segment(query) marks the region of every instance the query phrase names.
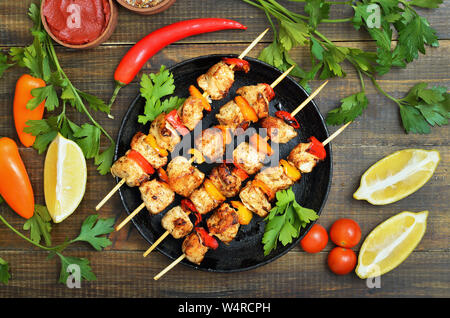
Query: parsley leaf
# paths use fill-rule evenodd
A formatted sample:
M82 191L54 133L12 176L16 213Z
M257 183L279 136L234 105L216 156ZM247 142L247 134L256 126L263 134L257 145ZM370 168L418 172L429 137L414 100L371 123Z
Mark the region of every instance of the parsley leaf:
M411 0L410 2L409 0L409 5L418 6L418 7L427 8L438 8L441 3L442 5L443 1L444 0Z
M428 87L427 83L418 83L411 89L405 97L397 101L400 108L400 113L403 125L407 133L413 133L426 134L430 133L430 126L439 125L437 126L447 125L450 117L450 99L445 87L440 87L440 86L429 88Z
M315 211L303 207L298 204L295 199L295 195L291 188L286 190L278 191L276 194L277 201L275 207L272 208L269 214L265 219L267 222L262 240L264 248L264 255L268 255L273 250L277 247L277 242L279 241L285 246L290 243L300 235L300 230L312 221L316 220L318 216Z
M12 66L15 64L12 64L8 63L8 59L7 56L0 52L0 78L1 78L5 70L6 70Z
M80 273L82 278L88 281L93 281L97 279L90 266L89 260L84 258L70 257L64 256L60 253L56 253L59 257L61 261L61 270L59 280L59 282L65 284L70 274L74 274L68 272L69 266L72 265L78 265L80 268Z
M405 59L408 63L419 57L418 56L418 51L425 55L425 45L434 46L439 46L435 30L431 28L427 20L419 15L415 14L410 21L402 20L396 24L396 27L399 32L398 45Z
M144 115L138 115L138 123L146 124L149 121L153 121L158 115L164 112L168 112L179 107L185 100L174 96L161 102L161 98L173 94L175 89L173 75L162 65L158 74L153 73L149 75L143 74L140 83L141 89L140 87L141 96L145 98L146 102L144 110Z
M99 128L93 125L89 124L84 124L80 127L72 123L71 127L73 131L73 137L75 138L75 142L79 145L83 152L86 159L91 159L98 155L100 144L100 140L101 132Z
M95 158L95 165L98 165L97 169L101 175L106 175L109 171L112 165L112 163L114 155L115 145L111 144L106 150L101 153L97 154Z
M108 238L104 237L98 237L101 235L108 234L114 231L113 225L114 223L114 218L104 219L98 219L98 215L91 215L83 222L79 236L70 242L83 241L90 243L97 251L112 244L112 243Z
M0 257L0 282L6 285L6 283L7 285L11 276L9 272L9 265L5 260Z
M55 89L53 85L48 85L48 86L36 88L31 91L31 95L35 97L29 100L26 106L27 109L32 110L36 108L39 105L45 100L45 106L48 111L52 111L59 106L59 101L58 96Z
M274 41L269 45L262 50L258 58L261 60L278 68L283 64L283 59L282 48L279 47L278 41L275 38Z
M326 122L331 125L341 125L353 120L362 114L363 110L367 107L368 103L367 97L364 92L359 92L349 96L341 100L341 106L332 110L328 112Z
M305 12L309 14L309 25L315 29L317 26L321 21L321 20L325 19L329 17L330 5L324 0L311 0L306 2L305 8Z
M47 247L52 245L50 233L52 228L51 223L51 218L46 207L41 205L35 205L35 212L33 216L24 223L23 228L25 230L30 230L30 237L32 241L36 243L40 243L42 238L43 238Z
M285 20L280 21L279 42L284 49L284 50L289 51L293 48L299 45L304 45L308 43L309 33L308 25L305 23L300 21L296 23Z
M95 111L101 111L107 114L109 114L111 110L109 106L101 99L95 96L79 90L77 90L77 91L81 98L83 98L89 105L89 107Z

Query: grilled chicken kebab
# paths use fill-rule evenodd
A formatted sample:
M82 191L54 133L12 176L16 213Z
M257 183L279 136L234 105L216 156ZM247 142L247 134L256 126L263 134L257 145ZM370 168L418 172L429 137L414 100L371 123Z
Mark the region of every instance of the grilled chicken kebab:
M299 143L290 153L287 160L280 160L280 165L273 167L269 167L261 171L240 190L240 186L245 179L245 172L236 169L231 170L225 163L213 169L209 178L204 183L214 180L215 191L228 198L234 197L239 193L240 201L233 201L231 206L223 200L214 200L208 191L202 190L204 186L195 191L188 202L192 205L183 208L177 207L169 211L163 218L162 225L175 238L180 238L187 235L182 245L182 250L188 260L196 264L200 264L209 248L217 245L212 238L213 235L226 244L231 242L237 234L241 224L248 224L240 221L243 214L254 213L261 217L266 217L271 209L271 202L275 197L277 191L288 189L301 178L301 174L311 172L317 163L325 158L323 145L312 137L308 143ZM192 211L196 213L205 214L213 210L213 212L206 222L209 233L202 229L198 232L191 222L188 228L178 218L189 219L188 215ZM248 171L255 173L260 170L260 163L256 160L253 165L247 165ZM197 200L194 193L199 192L199 197L203 200ZM176 209L178 217L174 219L174 209ZM236 174L242 176L236 178Z

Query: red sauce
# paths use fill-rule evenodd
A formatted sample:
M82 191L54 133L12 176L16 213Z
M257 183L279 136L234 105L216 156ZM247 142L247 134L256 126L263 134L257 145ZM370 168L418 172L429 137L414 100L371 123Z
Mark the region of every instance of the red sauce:
M110 18L111 10L108 0L48 0L44 2L43 13L50 28L52 33L60 40L65 43L79 45L91 42L98 38L106 28Z

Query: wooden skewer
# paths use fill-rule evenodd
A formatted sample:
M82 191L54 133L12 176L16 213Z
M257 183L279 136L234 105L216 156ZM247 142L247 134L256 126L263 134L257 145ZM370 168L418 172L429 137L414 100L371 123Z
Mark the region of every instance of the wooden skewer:
M279 84L292 70L297 65L292 65L292 66L276 79L270 86L273 88Z
M103 199L96 207L97 212L111 197L125 182L127 180L123 179L103 198Z
M154 280L158 280L160 278L166 273L183 260L186 256L187 255L183 254L181 256L174 261L168 266L158 274L155 277L154 275Z
M319 87L304 101L294 110L291 114L293 117L305 107L320 91L325 87L328 82L328 80L325 82Z
M139 207L134 210L131 214L127 216L127 218L122 221L116 228L116 231L118 231L124 226L135 216L144 208L145 208L145 203L142 203Z
M346 127L352 123L352 121L350 121L340 128L329 137L322 143L324 146L326 145L339 135Z
M244 51L240 54L238 58L241 59L247 55L254 47L265 35L269 30L269 28L268 28L260 34Z
M156 240L148 250L144 252L143 257L145 257L153 251L157 246L158 245L171 233L168 231L165 232L165 233L158 238L158 240Z

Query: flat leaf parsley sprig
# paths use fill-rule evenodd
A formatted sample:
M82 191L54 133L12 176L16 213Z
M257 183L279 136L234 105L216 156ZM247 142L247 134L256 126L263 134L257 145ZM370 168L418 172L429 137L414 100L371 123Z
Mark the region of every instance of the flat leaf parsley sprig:
M404 98L398 99L385 92L377 82L376 77L387 73L394 68L404 68L421 54L426 54L426 47L439 47L436 33L425 17L420 16L415 7L432 9L438 7L444 0L370 0L348 1L302 0L289 0L293 2L305 2L304 14L293 12L274 0L241 0L246 3L263 10L274 32L274 41L261 52L260 59L282 70L286 70L295 63L290 56L291 49L300 46L308 46L311 54L311 69L305 70L297 65L290 74L300 78L300 84L309 89L309 82L317 78L322 80L334 77L346 77L342 63L347 62L355 68L361 83L361 90L341 100L341 106L330 111L327 116L327 124L339 125L352 121L363 113L369 102L366 96L364 79L369 78L379 92L398 105L403 127L407 133L429 133L432 126L448 124L450 116L450 107L447 88L439 86L428 88L426 83L417 83ZM365 29L376 44L376 51L372 52L354 48L336 45L316 28L321 23L352 23L356 30ZM329 19L329 14L333 5L341 5L352 6L353 16L340 19ZM372 11L369 6L377 5L380 10L380 27L372 27ZM392 47L394 30L398 35L398 39ZM278 28L276 28L273 18L278 22Z
M70 245L77 242L85 242L91 245L94 249L98 251L112 244L108 238L103 236L113 231L114 218L102 219L98 218L98 215L91 215L85 219L81 227L80 234L75 238L71 240L67 240L61 244L55 246L51 246L52 243L50 234L51 228L51 219L45 206L36 205L34 215L24 225L24 230L30 230L30 237L26 236L10 225L2 215L0 215L0 221L20 237L37 247L50 253L49 258L52 258L55 254L59 257L61 264L61 268L59 280L60 283L66 283L67 279L70 274L68 271L68 265L75 264L80 266L81 277L88 281L96 280L96 276L93 272L88 259L82 258L65 256L61 253ZM0 258L0 282L7 284L10 278L9 265L6 261ZM40 244L43 239L46 246Z
M266 218L267 223L265 227L265 232L262 239L262 242L264 246L264 255L268 255L273 250L277 247L277 241L281 242L285 246L293 241L293 239L299 237L301 229L305 227L309 223L315 220L319 217L314 210L302 207L296 202L294 193L290 187L289 189L276 192L276 206L272 208L269 214Z
M174 93L175 89L173 74L162 65L158 74L152 73L150 75L144 74L143 75L140 82L140 88L141 96L145 98L146 102L144 109L144 115L138 115L138 122L144 124L155 119L160 114L163 112L170 112L171 110L179 108L185 99L174 96L167 98L162 102L161 99Z
M45 152L49 144L56 136L58 132L77 143L82 149L86 159L93 159L98 168L100 174L107 174L111 166L114 153L115 142L105 129L93 118L86 105L93 111L99 111L109 114L111 110L102 100L95 96L82 91L76 88L65 73L60 64L51 39L43 28L39 8L36 4L31 3L28 14L33 23L31 30L33 37L33 43L25 48L16 47L10 48L9 57L0 53L0 78L5 70L15 65L27 68L32 76L43 79L46 83L45 87L33 89L31 93L34 97L27 105L27 109L34 109L45 100L45 107L48 112L52 112L59 108L63 108L58 115L52 115L45 119L28 121L24 131L36 136L36 140L33 146L40 153ZM80 126L76 124L67 117L66 106L72 107L87 117L91 123L85 123ZM100 150L101 138L103 134L109 142L109 146L102 153Z

